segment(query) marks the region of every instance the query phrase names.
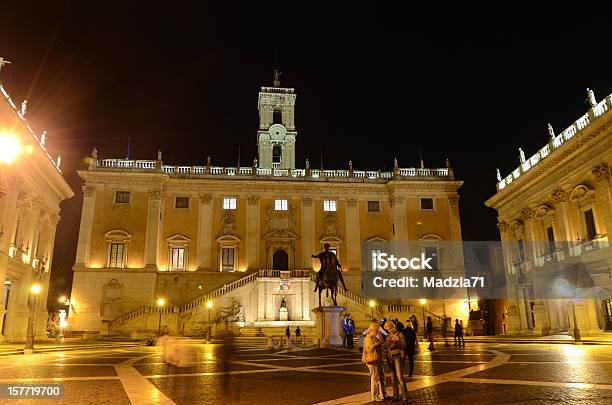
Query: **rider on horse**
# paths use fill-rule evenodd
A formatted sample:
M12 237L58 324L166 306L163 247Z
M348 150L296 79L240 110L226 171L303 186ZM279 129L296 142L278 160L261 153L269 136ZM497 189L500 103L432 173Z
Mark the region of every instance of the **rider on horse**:
M344 289L347 290L342 274L341 265L335 253L330 250L330 244L325 242L324 247L324 251L316 255L312 255L313 258L317 258L320 260L321 266L319 271L316 275L315 292L316 292L321 280L322 273L329 270L334 269L337 271L339 279Z

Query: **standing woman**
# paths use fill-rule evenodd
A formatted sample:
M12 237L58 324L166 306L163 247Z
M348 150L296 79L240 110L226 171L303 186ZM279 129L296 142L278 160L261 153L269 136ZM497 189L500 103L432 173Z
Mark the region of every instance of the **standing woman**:
M398 387L404 403L408 403L407 385L403 375L403 369L406 352L406 343L404 335L396 329L395 324L389 321L385 323L384 327L388 333L386 341L381 345L387 349L388 357L388 363L392 378L393 388L393 396L395 401L399 400L398 391Z
M429 346L428 349L430 350L434 350L433 328L433 325L432 320L430 316L427 317L426 330L429 342Z
M364 339L364 344L362 358L362 362L367 365L370 374L371 384L371 397L372 401L380 402L384 400L386 395L384 386L382 384L382 378L384 378L384 371L383 376L379 375L382 369L382 352L381 348L382 340L378 337L379 333L379 325L375 323L372 323L367 330L367 334Z

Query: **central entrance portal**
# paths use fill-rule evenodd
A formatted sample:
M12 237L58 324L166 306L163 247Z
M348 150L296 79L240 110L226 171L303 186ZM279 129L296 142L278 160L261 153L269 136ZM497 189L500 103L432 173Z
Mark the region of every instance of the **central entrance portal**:
M288 255L286 251L281 249L279 249L274 252L273 257L273 265L272 269L275 270L288 270L289 268L289 260Z

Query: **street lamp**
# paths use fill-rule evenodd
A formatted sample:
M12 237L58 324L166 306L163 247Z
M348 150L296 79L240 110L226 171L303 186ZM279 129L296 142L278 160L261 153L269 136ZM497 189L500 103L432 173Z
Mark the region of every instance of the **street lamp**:
M210 301L207 301L206 305L208 312L208 319L207 338L207 343L210 343L211 339L211 310L213 306L213 302L209 300Z
M427 300L423 298L419 300L422 307L423 324L424 338L427 339L427 331L426 324L425 311L425 307L424 307L427 301Z
M162 308L165 304L165 300L163 298L159 298L157 301L159 315L158 332L158 336L162 335L161 334L161 328L162 312Z
M376 302L374 300L370 300L369 303L369 305L371 309L371 318L373 321L374 317L373 312L376 305Z
M21 143L17 137L13 135L5 133L0 133L0 162L6 164L12 164L17 158L22 151L23 147Z
M31 297L30 313L28 322L26 342L25 343L24 354L32 354L34 351L35 327L36 307L38 294L41 292L42 288L39 283L35 283L31 286L30 290L32 298Z

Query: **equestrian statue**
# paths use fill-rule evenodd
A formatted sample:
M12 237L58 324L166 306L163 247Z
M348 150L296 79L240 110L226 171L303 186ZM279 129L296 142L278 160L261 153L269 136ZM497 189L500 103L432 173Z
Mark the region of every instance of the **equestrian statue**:
M316 276L316 282L315 293L318 289L319 297L319 307L321 307L321 294L324 289L326 290L326 297L328 297L330 290L334 306L337 306L337 302L336 298L338 289L339 281L341 282L344 289L347 290L341 271L341 265L335 253L330 250L330 243L324 243L324 251L316 255L312 255L313 258L318 258L321 264L320 269Z

